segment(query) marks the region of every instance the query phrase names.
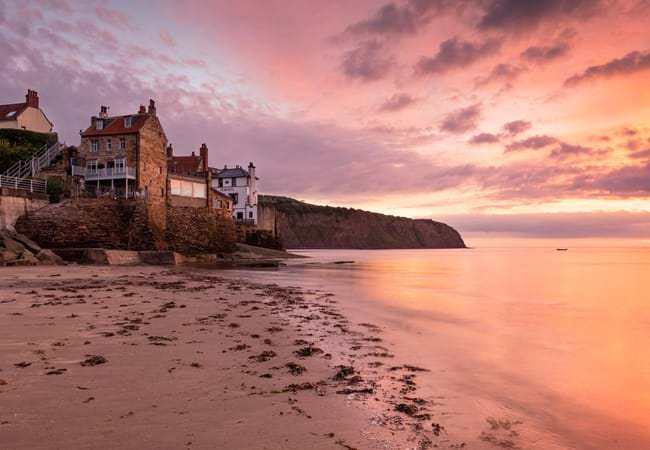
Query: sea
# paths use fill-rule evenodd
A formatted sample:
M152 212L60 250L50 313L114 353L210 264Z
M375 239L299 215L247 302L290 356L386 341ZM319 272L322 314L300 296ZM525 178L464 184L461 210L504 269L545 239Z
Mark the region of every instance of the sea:
M318 289L335 294L341 308L353 321L373 323L383 328L383 337L397 357L395 363L416 365L431 370L418 375L419 393L435 400L434 415L453 438L466 441L469 448L509 447L539 449L650 449L650 248L646 246L567 246L567 252L550 245L491 246L487 243L469 249L437 250L304 250L296 252L310 258L296 260L277 270L229 271L227 276L245 277L256 281Z

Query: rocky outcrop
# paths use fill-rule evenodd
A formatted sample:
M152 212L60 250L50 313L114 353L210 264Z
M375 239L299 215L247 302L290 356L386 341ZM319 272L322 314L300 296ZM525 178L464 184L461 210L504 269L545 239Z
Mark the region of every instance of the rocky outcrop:
M49 249L44 249L27 237L8 228L0 230L0 266L23 266L46 265L53 265L64 264L62 259Z
M466 248L460 233L446 224L426 219L413 219L391 216L354 209L312 205L284 197L260 196L260 215L264 217L267 227L276 228L285 249L314 248L392 249L405 248Z

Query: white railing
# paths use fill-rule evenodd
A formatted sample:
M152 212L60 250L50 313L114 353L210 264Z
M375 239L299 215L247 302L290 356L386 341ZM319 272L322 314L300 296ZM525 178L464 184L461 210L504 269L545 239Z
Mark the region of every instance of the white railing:
M6 171L4 175L10 177L22 178L35 176L37 174L43 169L49 167L54 159L56 159L61 153L63 146L57 142L49 147L45 145L34 154L31 159L18 161L10 168Z
M136 169L133 167L113 168L93 169L85 167L76 166L72 166L72 176L83 176L86 181L109 179L123 179L127 178L131 179L135 179L136 175Z
M45 194L47 190L47 182L43 180L30 179L0 175L0 188L7 188L19 190L23 190L31 192L41 193Z

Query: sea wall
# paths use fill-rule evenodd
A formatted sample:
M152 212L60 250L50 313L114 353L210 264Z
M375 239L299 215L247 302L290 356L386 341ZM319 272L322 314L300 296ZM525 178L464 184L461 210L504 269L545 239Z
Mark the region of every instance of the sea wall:
M343 248L366 249L417 248L464 248L465 244L460 234L453 228L443 223L425 219L417 220L401 217L391 216L354 209L312 205L285 197L261 196L260 201L261 228L276 230L284 247L289 249L310 248Z
M167 212L166 240L168 249L183 254L190 255L204 253L215 253L230 252L234 250L236 239L236 231L232 218L224 217L213 210L206 208L176 207L168 207Z
M235 234L233 221L208 208L172 207L157 203L152 204L141 200L107 199L81 199L74 202L69 201L60 205L52 205L22 217L16 222L16 229L44 247L55 249L66 248L95 248L131 250L170 250L185 254L190 254L232 251L235 243Z
M5 188L0 188L0 229L10 226L15 226L17 219L26 214L40 209L48 205L48 200L47 195L40 195L20 190L16 190Z

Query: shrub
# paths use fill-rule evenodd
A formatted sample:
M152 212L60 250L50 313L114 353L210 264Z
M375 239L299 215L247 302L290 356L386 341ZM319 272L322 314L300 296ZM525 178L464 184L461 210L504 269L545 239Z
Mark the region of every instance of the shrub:
M50 177L47 181L47 193L49 196L50 203L56 203L60 202L62 197L66 190L65 184L63 179L59 177Z

